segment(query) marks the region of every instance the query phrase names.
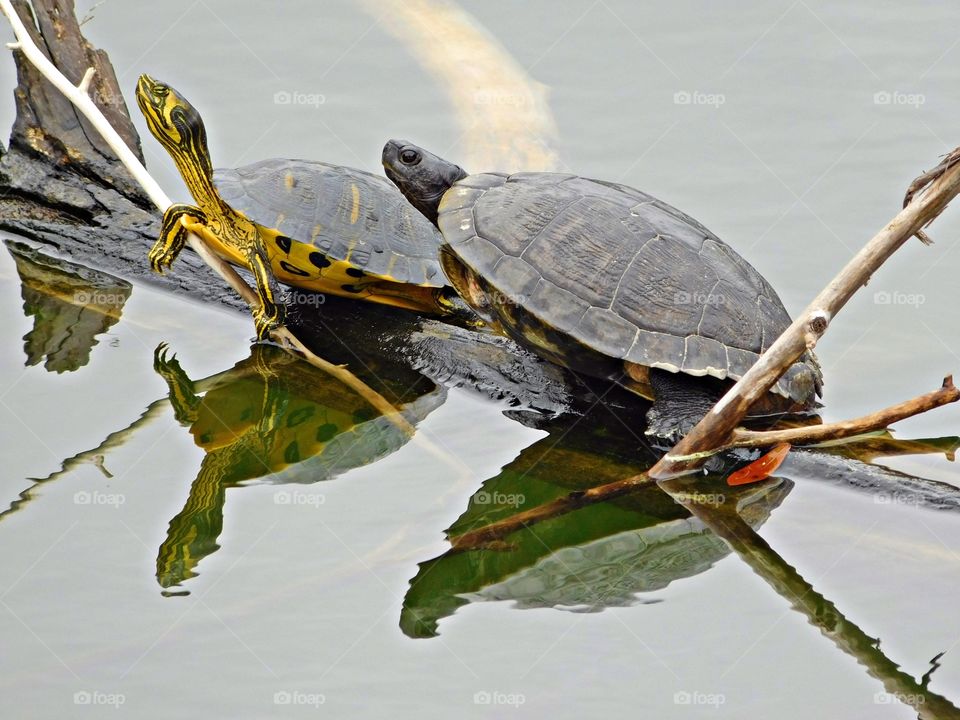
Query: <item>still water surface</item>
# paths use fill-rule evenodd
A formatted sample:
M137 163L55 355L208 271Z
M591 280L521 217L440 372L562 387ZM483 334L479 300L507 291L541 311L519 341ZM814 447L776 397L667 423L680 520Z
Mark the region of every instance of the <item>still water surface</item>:
M205 713L215 717L520 717L647 716L915 718L717 539L662 497L640 497L582 511L479 554L451 554L443 533L643 468L634 438L600 409L578 427L516 422L502 402L439 384L399 362L375 378L398 397L418 433L412 442L333 380L249 348L249 319L104 276L56 265L18 247L0 252L0 301L7 309L0 360L4 506L18 509L0 516L1 689L12 717L88 717L122 697L120 713L146 718ZM794 313L897 208L906 183L958 142L959 8L946 3L786 2L637 4L602 2L461 2L549 96L560 164L582 174L633 184L687 210L741 251L777 288ZM384 139L404 136L458 160L474 151L462 107L371 3L243 2L104 3L84 31L110 53L125 89L144 71L177 85L204 113L216 165L237 165L272 156L316 158L375 170ZM743 497L744 515L781 556L916 679L946 650L928 688L959 700L960 518L786 474L779 484ZM825 368L827 419L842 419L930 390L960 365L957 214L949 212L933 226L934 248L908 243L841 315L817 351ZM50 285L122 297L122 315L78 311L32 291L31 279ZM959 485L960 475L942 453L883 460L891 468ZM952 407L900 424L900 438L956 435L960 410ZM171 162L144 132L148 165L172 196L187 199ZM62 463L134 423L133 428L86 462ZM161 342L179 364L154 362ZM316 100L278 105L277 92ZM80 350L83 333L98 340L88 357ZM3 63L3 83L12 89L11 63ZM0 114L8 128L12 102Z

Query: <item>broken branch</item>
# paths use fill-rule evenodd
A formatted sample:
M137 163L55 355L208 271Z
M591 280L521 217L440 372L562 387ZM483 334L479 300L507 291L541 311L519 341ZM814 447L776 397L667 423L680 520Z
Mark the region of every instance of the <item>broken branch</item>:
M662 479L692 472L700 466L711 450L732 444L735 429L753 404L768 392L785 371L807 350L815 346L831 321L858 289L866 285L874 272L905 242L940 213L960 190L960 162L945 168L932 182L923 194L904 208L859 251L749 370L681 441L650 470L651 477Z
M849 420L819 425L768 431L753 431L740 427L733 430L733 439L728 447L753 448L768 447L779 443L802 444L811 444L853 437L883 429L896 422L944 405L960 400L960 390L954 386L952 375L944 379L942 387L934 391L870 414Z

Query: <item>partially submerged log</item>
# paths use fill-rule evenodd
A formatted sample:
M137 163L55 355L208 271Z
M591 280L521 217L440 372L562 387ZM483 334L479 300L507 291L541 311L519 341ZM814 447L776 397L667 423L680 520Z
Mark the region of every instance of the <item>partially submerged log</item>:
M144 191L69 101L18 50L13 51L18 70L17 115L8 150L0 158L0 228L41 243L61 256L103 269L128 280L143 282L207 302L243 311L248 306L192 252L183 252L174 272L162 276L151 272L145 258L160 229L160 215ZM291 306L289 314L298 334L309 340L310 349L335 363L356 363L357 356L351 348L395 355L397 350L416 361L419 369L448 385L474 386L525 406L558 412L568 406L571 390L568 376L505 339L392 309L327 297L322 305L311 305L309 314ZM75 18L72 0L44 0L34 3L39 29L30 22L24 23L32 39L75 85L81 83L85 66L95 68L90 87L93 101L139 158L140 144L105 52L93 49L83 37ZM20 0L14 3L21 17L33 19L32 5ZM51 51L44 37L57 37Z

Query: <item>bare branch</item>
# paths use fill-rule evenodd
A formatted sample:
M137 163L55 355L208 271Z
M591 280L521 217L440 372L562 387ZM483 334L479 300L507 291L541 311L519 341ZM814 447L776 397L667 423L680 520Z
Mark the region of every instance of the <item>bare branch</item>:
M944 379L942 387L934 391L876 412L854 419L826 424L769 431L753 431L738 427L733 432L733 439L728 447L753 448L768 447L777 443L810 444L853 437L883 429L896 422L944 405L960 400L960 391L954 386L952 375Z
M903 244L927 223L939 214L960 190L960 162L943 169L923 195L909 204L869 241L781 335L753 366L678 445L650 470L650 476L660 479L690 472L699 467L704 459L703 452L732 444L734 431L752 405L769 391L783 373L808 349L814 346L831 321L858 289L866 285L874 272Z

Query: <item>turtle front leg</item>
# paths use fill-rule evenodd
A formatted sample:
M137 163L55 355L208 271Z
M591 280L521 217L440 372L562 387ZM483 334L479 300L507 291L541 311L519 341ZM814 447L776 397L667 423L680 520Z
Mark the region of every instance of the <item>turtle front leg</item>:
M185 219L194 224L206 224L206 215L197 207L181 203L177 203L170 206L164 213L160 236L148 254L151 270L162 274L166 268L170 267L181 251L185 244L188 231L184 224Z
M650 369L649 374L649 383L654 392L654 402L646 415L647 425L646 434L674 443L689 432L713 407L718 398L697 378L659 369Z
M169 398L175 417L180 424L187 427L191 426L196 419L201 400L196 394L192 380L188 377L177 360L175 354L167 356L168 347L167 343L162 343L154 350L154 369L167 384L169 392Z
M283 308L278 303L279 294L276 280L273 274L267 253L261 242L256 242L248 252L247 257L248 263L256 282L256 288L260 303L259 307L253 310L253 317L258 340L263 340L267 338L272 330L282 324L284 315Z

